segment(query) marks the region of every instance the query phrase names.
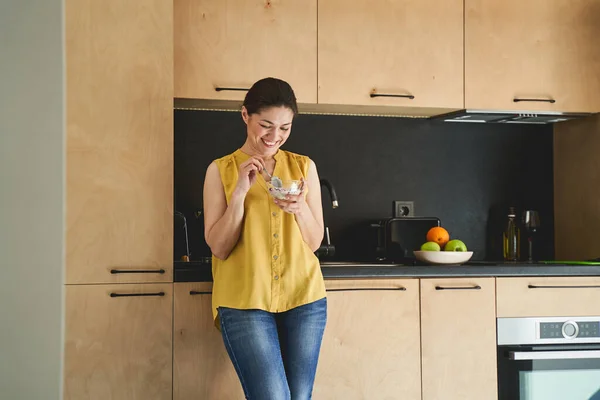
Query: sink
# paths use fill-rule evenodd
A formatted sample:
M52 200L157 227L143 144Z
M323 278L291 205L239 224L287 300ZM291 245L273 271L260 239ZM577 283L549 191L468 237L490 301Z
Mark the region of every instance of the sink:
M376 262L368 262L346 261L323 261L319 263L323 267L396 267L403 266L403 264L390 263Z

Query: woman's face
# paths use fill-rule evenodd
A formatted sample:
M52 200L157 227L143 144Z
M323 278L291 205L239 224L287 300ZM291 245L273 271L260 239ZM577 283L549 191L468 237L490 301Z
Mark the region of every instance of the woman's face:
M242 116L247 126L248 142L258 155L273 156L281 146L285 143L291 132L292 123L294 115L291 109L283 107L270 107L263 110L259 113L249 115L245 107L242 108Z

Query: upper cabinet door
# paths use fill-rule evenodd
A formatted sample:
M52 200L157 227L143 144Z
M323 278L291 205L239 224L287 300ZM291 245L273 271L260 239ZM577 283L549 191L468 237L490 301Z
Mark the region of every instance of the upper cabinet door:
M172 3L162 0L108 0L101 2L89 0L67 0L65 4L66 20L67 184L66 283L100 283L172 281L173 199L173 130Z
M299 102L316 103L317 51L317 0L175 0L174 36L175 46L175 97L184 98L235 100L243 99L248 88L257 80L270 76L286 80L293 88Z
M581 112L600 111L600 31L600 2L596 0L465 0L466 13L465 30L465 108L505 109L512 110L549 110Z
M381 105L456 108L463 108L463 0L392 0L384 1L358 0L319 0L319 49L318 53L319 77L318 103L365 105Z

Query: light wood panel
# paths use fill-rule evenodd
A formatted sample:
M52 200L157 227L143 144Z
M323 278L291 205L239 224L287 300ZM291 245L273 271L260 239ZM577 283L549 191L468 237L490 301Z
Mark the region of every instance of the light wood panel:
M418 280L383 280L366 282L361 280L337 282L327 280L328 319L321 350L313 396L314 400L342 399L346 400L361 399L421 399L419 332L419 293ZM397 288L406 288L404 292Z
M64 398L70 400L88 399L93 400L146 400L150 399L165 400L172 398L172 283L155 284L83 285L66 285ZM154 294L163 292L164 296L122 297L111 297L110 293L125 294Z
M482 399L491 400L497 397L496 333L495 298L494 278L455 278L451 279L421 279L421 323L423 400L447 400ZM436 287L445 289L436 291ZM471 289L477 286L481 289Z
M599 155L600 143L600 115L590 118L557 124L554 128L554 209L555 257L559 260L579 260L594 259L600 256L600 242L597 238L600 224L600 203L598 199L600 195L600 159Z
M561 316L595 316L600 315L600 277L526 277L524 278L497 278L497 311L498 317L538 317Z
M173 375L174 389L173 400L180 400L202 399L207 400L236 400L245 398L237 375L225 349L221 335L213 323L210 289L212 285L204 283L176 283L174 299L174 370ZM204 293L191 295L190 292L199 292Z
M67 115L67 192L66 283L92 283L172 281L173 179L173 119L172 2L160 0L106 1L67 0L65 4ZM114 275L109 272L112 268L135 269L166 269L166 274L136 274Z
M317 96L317 0L296 1L292 0L175 0L175 97L235 100L244 98L246 91L216 91L215 87L248 88L257 80L270 76L284 79L292 86L299 102L316 103Z
M465 103L467 108L480 108L522 110L600 111L600 47L597 42L600 35L600 3L596 0L465 0ZM513 98L555 99L556 103L538 102L513 102Z
M318 56L319 90L318 95L319 103L365 105L385 105L421 107L463 108L463 2L459 0L399 0L374 2L367 0L318 0L319 38ZM381 97L370 98L372 91L378 94L415 95L414 99Z

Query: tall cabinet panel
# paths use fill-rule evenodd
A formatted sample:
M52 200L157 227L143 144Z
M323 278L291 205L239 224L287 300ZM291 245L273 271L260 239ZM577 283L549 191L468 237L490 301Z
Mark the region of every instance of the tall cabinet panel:
M559 260L578 260L595 259L600 256L600 241L596 240L600 223L600 204L598 200L600 184L600 158L597 153L600 148L600 114L590 118L557 124L554 128L554 183L555 257Z
M172 311L173 169L173 15L171 2L160 0L108 0L101 2L86 0L65 0L67 138L66 193L66 309L64 379L64 399L168 400L172 398Z
M67 138L67 193L66 280L68 284L95 283L172 281L173 181L173 120L172 3L161 0L108 1L66 0Z

